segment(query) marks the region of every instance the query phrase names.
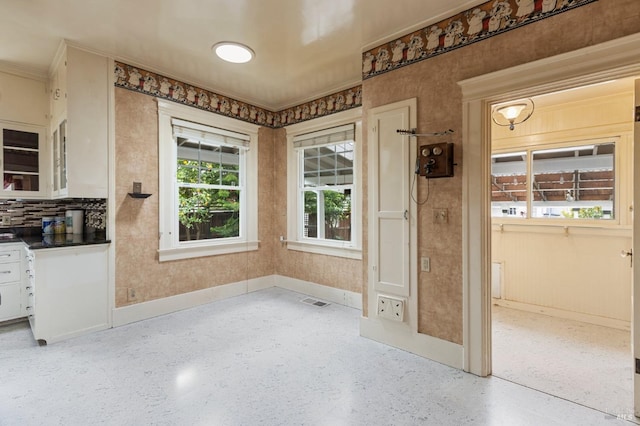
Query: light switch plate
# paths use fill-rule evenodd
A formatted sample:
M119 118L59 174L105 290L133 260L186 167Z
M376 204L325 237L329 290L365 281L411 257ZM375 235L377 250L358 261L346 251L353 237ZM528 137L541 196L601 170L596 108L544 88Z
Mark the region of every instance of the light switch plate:
M446 224L448 221L448 210L445 208L434 209L436 208L432 209L433 219L433 223L440 224Z

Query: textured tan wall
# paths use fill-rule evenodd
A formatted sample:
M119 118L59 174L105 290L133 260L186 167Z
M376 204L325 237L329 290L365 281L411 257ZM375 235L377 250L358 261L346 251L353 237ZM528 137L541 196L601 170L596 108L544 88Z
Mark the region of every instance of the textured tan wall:
M274 252L276 273L283 276L312 282L344 290L360 293L363 287L362 264L361 260L356 260L289 250L282 244L278 242ZM276 240L280 235L287 236L287 187L286 168L287 156L286 133L284 129L273 130L274 136L274 186L274 194L277 194L277 206L274 212L273 227Z
M115 238L116 242L116 307L175 295L215 286L273 274L273 247L275 243L271 224L273 205L272 167L273 161L273 130L261 129L259 135L259 229L260 249L254 252L207 257L158 263L159 200L158 193L159 178L158 161L158 133L157 104L153 97L123 89L115 88L116 186L115 196L116 210ZM142 200L128 197L133 181L143 182L143 192L153 193L152 197ZM127 301L127 288L136 289L136 301Z
M462 340L462 175L464 166L461 153L462 101L458 81L585 47L640 31L640 3L636 0L601 0L592 4L508 32L436 57L363 81L363 116L372 108L413 97L418 99L418 132L440 131L451 128L456 132L449 140L455 144L455 159L458 164L453 178L432 180L429 184L429 202L419 208L419 241L418 256L431 256L431 273L419 273L419 332L460 344ZM432 222L432 208L448 208L449 222L440 226ZM419 200L427 196L427 181L423 178L418 181ZM367 279L366 256L362 268L365 283ZM419 144L426 144L431 140L418 140ZM366 306L366 285L363 297ZM365 146L362 152L367 153L365 132ZM363 182L367 182L366 167Z

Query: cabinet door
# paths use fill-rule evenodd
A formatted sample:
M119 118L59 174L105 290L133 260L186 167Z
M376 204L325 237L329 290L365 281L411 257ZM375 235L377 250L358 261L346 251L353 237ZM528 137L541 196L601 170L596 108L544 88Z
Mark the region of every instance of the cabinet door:
M65 196L67 187L67 161L66 157L67 127L67 121L63 119L57 127L54 130L52 138L52 169L53 191L53 196Z
M28 196L38 196L43 186L41 180L41 153L44 142L43 129L37 126L6 125L0 121L1 130L0 134L2 150L1 155L1 162L3 178L2 195L21 197Z
M53 161L52 167L53 177L53 190L56 195L60 188L59 182L60 178L59 169L59 131L57 127L53 132L52 139Z
M67 121L63 120L60 124L59 129L59 167L60 189L62 191L66 191L67 187L67 154L66 150L67 144Z
M20 282L6 285L0 285L0 321L21 317L21 295Z

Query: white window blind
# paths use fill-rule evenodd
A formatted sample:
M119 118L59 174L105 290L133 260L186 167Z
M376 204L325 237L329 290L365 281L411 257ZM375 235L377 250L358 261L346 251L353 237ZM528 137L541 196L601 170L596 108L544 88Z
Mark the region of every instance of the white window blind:
M348 124L319 131L295 136L293 139L293 145L295 149L302 148L332 145L344 142L354 142L355 138L355 124Z
M171 120L174 137L179 137L198 140L204 143L209 143L217 145L222 145L245 148L249 148L250 137L247 135L213 127L190 122L174 118Z

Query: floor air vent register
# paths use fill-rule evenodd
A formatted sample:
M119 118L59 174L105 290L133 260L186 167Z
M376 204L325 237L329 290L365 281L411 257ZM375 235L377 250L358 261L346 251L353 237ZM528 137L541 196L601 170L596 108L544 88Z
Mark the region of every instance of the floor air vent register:
M330 305L328 304L330 303L319 300L311 298L306 298L302 300L301 301L301 302L307 304L320 307L324 307Z

